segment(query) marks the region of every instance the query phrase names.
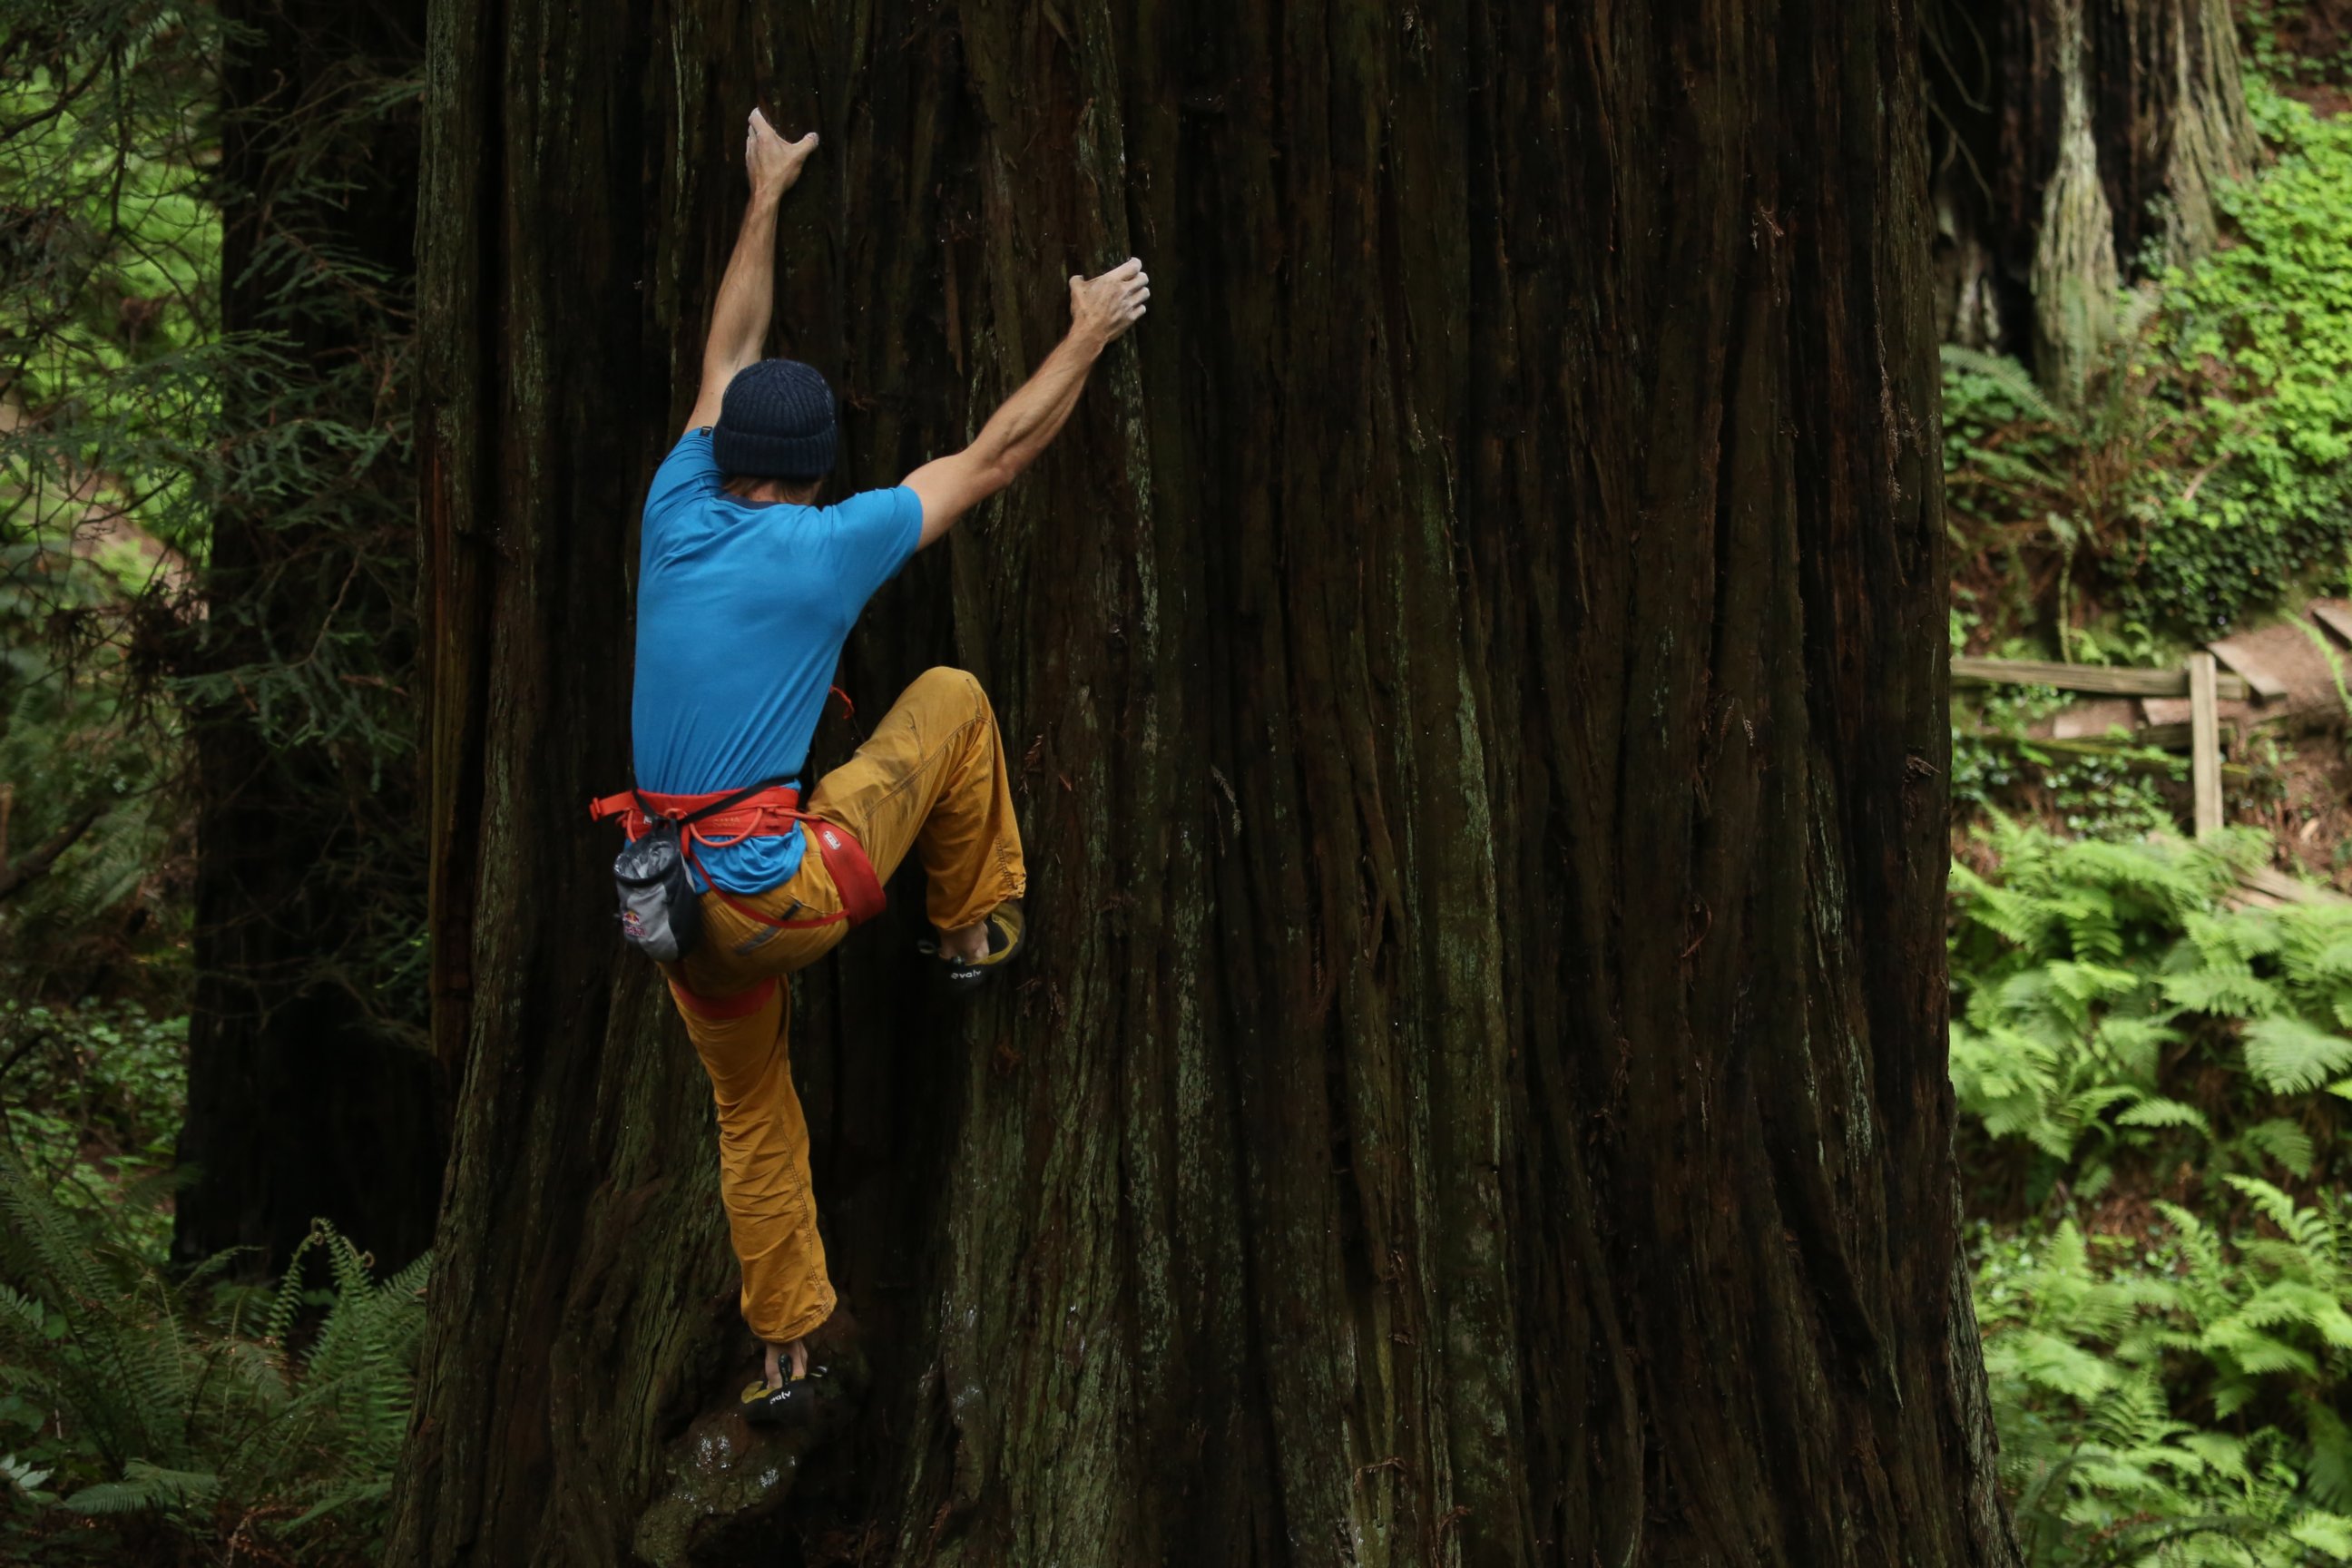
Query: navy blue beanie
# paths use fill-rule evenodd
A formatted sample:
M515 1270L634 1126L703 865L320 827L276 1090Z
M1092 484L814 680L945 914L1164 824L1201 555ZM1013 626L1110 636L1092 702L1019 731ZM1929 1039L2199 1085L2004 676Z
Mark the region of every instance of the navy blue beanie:
M835 460L836 429L834 397L823 374L804 363L785 359L765 359L745 367L731 379L724 393L719 418L713 431L713 458L722 473L796 480L811 479L828 474Z

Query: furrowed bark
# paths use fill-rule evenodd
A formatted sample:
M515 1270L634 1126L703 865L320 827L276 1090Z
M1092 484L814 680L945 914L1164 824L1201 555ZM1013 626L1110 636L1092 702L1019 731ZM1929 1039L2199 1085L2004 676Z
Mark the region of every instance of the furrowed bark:
M2011 1563L1955 1223L1944 1047L1945 595L1917 30L1907 5L1788 0L1594 16L1506 5L916 6L779 16L714 3L637 13L518 1L436 9L423 218L437 1046L461 1083L425 1367L389 1562L709 1563ZM720 1409L751 1365L717 1205L706 1086L650 974L610 938L604 837L577 807L622 775L636 506L686 408L706 308L740 205L740 118L752 101L824 145L784 216L778 343L840 381L846 483L882 484L962 438L1051 347L1070 273L1146 258L1154 311L1102 364L1068 434L1022 482L882 594L845 662L862 704L943 658L975 669L1000 710L1032 858L1034 950L1022 980L957 1015L908 983L919 897L798 983L794 1039L835 1277L874 1364L856 1429L810 1452L747 1439Z

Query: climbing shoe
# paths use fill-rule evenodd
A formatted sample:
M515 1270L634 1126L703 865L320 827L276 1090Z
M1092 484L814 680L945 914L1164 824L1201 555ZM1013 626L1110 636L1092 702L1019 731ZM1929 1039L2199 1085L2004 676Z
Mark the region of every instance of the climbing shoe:
M1021 904L1015 900L1000 906L982 921L989 949L983 956L969 960L950 957L941 952L936 941L928 940L920 944L923 951L935 956L943 965L943 981L950 992L966 993L978 989L1021 952L1024 935L1024 921Z
M786 1379L779 1387L770 1388L764 1377L755 1378L740 1395L741 1411L748 1422L754 1426L777 1428L806 1426L814 1417L820 1384L828 1374L824 1367L812 1365L804 1376L793 1378L786 1366Z

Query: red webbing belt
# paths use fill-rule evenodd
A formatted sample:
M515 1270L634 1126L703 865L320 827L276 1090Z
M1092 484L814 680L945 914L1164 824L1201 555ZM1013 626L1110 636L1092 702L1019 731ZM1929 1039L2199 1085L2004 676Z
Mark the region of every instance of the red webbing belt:
M729 846L752 835L787 832L793 822L806 815L798 810L798 791L780 784L744 796L726 808L681 826L681 840L699 839ZM631 842L646 833L651 824L646 806L665 818L678 819L733 798L738 792L723 791L699 795L665 795L648 791L629 790L591 801L592 820L620 817Z
M713 893L739 913L761 923L783 929L809 929L845 921L853 928L881 913L887 900L869 859L855 837L838 825L799 809L797 791L775 785L680 827L681 848ZM785 832L796 821L814 841L844 903L835 914L802 920L782 920L761 911L715 883L693 851L697 839L724 847L750 837ZM733 791L676 796L647 791L625 791L591 802L592 820L619 817L631 842L651 827L647 809L673 821L729 799ZM710 998L686 990L673 978L670 986L683 1007L707 1017L731 1018L746 1016L763 1005L775 983L771 979L730 998Z

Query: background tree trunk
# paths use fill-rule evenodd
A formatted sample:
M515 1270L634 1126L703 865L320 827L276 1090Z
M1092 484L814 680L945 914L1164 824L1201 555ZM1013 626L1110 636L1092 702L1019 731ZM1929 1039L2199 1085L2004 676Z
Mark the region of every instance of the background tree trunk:
M193 631L187 668L202 692L191 713L199 805L188 1110L177 1153L197 1174L178 1197L174 1252L191 1261L231 1247L252 1247L251 1267L273 1267L321 1215L394 1268L429 1245L444 1155L432 1061L377 982L415 931L401 921L404 884L417 880L414 792L406 764L383 758L405 735L372 742L337 721L355 710L331 648L342 639L364 644L370 663L354 679L397 689L414 652L404 518L415 490L396 455L357 458L323 433L296 465L243 473L236 501L218 512L204 582L206 617ZM259 431L293 420L372 430L412 270L418 140L415 115L372 98L421 59L424 0L228 0L232 53L224 68L224 324L229 331L280 334L291 357L288 381L229 384L231 428Z
M2242 91L2240 50L2227 0L2007 0L1990 8L1960 0L1931 0L1927 16L1927 76L1935 113L1935 186L1941 236L1938 268L1947 335L1960 342L2020 353L2052 390L2073 395L2118 331L2114 296L2121 283L2204 254L2218 237L2215 190L2251 173L2258 146Z
M389 1560L400 1563L2010 1563L1956 1219L1944 1044L1945 595L1917 30L1903 0L1720 0L1682 7L1071 5L640 9L511 1L434 8L422 274L436 1046L459 1084L426 1356ZM651 973L610 936L608 839L581 807L623 777L637 505L686 409L706 310L741 205L740 119L752 101L825 142L782 223L782 345L840 378L846 480L884 484L965 436L1061 331L1066 275L1143 254L1156 307L1033 474L877 599L845 673L869 712L928 662L973 668L1000 707L1031 854L1035 950L1021 981L954 1015L909 984L916 896L798 984L794 1038L835 1275L876 1373L856 1429L804 1455L715 1415L752 1364L717 1206L708 1089Z

